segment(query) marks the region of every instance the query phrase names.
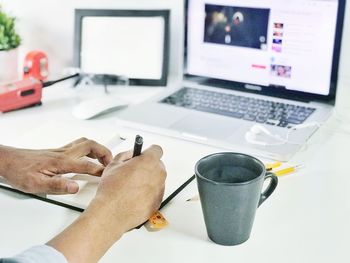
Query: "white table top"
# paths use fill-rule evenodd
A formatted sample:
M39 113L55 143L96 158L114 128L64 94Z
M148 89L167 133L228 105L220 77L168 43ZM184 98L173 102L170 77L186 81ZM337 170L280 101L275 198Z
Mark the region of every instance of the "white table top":
M275 193L258 210L250 239L244 244L233 247L219 246L208 240L199 202L188 202L184 201L197 193L194 182L167 206L162 211L170 223L169 227L159 232L150 233L143 228L129 232L108 251L100 262L258 262L348 262L350 257L347 249L350 239L350 175L346 165L349 160L350 138L350 127L333 117L311 139L305 149L295 155L291 163L306 165L298 173L280 178L279 185ZM0 256L10 256L34 245L43 244L73 221L80 213L43 202L0 190ZM44 91L43 106L0 115L0 144L17 145L17 140L39 126L49 121L72 122L88 130L96 139L109 137L115 128L115 117L118 113L112 113L90 121L79 121L72 118L71 111L77 100L77 93L64 85ZM169 173L185 172L191 175L196 160L210 152L221 151L210 147L159 136L159 141L169 145L173 144L176 150L170 153L181 165L168 167ZM118 88L119 97L138 102L158 92L160 88ZM54 140L61 134L42 134L47 138ZM180 151L186 146L186 151Z

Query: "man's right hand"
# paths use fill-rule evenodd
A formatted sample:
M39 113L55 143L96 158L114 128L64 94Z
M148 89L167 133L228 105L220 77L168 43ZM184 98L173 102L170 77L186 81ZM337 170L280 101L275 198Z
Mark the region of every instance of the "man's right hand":
M98 189L95 200L100 204L108 204L108 209L114 218L115 222L122 225L125 231L129 230L148 220L152 214L157 211L161 203L164 193L166 175L166 171L163 162L160 160L163 153L161 147L153 145L142 153L139 157L132 158L132 151L122 153L118 154L110 164L104 170Z
M153 213L157 211L160 205L164 192L166 173L164 165L161 160L162 154L162 149L158 146L151 146L138 157L132 158L132 151L122 153L116 156L112 162L105 168L100 182L96 196L85 211L74 223L47 244L53 247L62 253L66 257L67 261L72 263L79 262L83 262L88 263L97 262L108 249L127 231L139 225L149 219Z

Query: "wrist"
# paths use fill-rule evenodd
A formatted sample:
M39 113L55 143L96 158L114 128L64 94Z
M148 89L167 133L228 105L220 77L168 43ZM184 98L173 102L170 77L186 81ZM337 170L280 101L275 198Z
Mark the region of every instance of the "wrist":
M118 211L115 211L115 207L110 203L110 200L106 200L102 198L95 197L91 202L86 210L82 216L86 218L92 218L99 224L102 229L100 230L107 232L111 234L114 242L120 238L124 233L128 231L127 223L125 218L123 214Z
M118 224L111 215L108 206L102 203L98 200L94 199L80 217L72 224L60 234L46 244L51 246L62 253L66 258L68 262L84 262L88 263L93 262L97 262L106 252L124 233L123 229L118 226Z

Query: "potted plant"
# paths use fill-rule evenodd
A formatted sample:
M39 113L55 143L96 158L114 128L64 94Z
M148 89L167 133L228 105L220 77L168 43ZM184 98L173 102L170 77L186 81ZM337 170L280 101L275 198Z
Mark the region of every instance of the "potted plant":
M15 23L16 19L6 14L0 5L0 82L8 81L12 81L18 77L18 49L17 49L21 42L21 38L19 36L16 32L15 27Z

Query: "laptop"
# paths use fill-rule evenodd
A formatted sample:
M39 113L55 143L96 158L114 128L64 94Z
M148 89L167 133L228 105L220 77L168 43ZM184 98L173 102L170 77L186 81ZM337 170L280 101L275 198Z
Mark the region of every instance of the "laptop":
M161 95L125 110L118 116L124 125L188 140L283 161L288 161L306 142L322 123L331 115L335 102L345 5L345 0L294 0L290 1L268 0L189 0L186 5L185 69L184 80L178 87L166 89Z

